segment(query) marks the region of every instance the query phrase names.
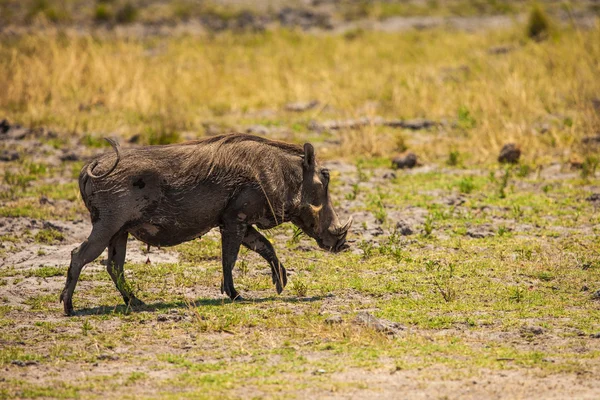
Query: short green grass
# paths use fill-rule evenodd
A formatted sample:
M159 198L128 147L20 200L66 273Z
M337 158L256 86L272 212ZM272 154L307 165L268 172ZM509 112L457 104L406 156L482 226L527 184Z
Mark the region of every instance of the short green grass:
M320 251L304 235L288 241L295 233L289 224L268 233L290 273L288 286L281 297L276 297L266 262L244 249L235 271L237 288L250 300L237 304L218 296L221 274L219 241L213 235L175 247L182 260L176 264L126 264L129 283L148 306L137 311L125 307L102 265L85 269L74 298L78 316L56 319L62 312L54 290L26 296L20 307L5 306L0 318L7 345L0 350L0 363L11 371L18 371L11 361L36 361L56 372L85 367L93 372L77 381L56 375L44 385L13 375L0 383L4 396L37 397L92 397L100 393L124 393L125 388L143 387L154 395L170 397L174 391L200 397L229 396L251 388L264 397L303 392L311 387L319 391L335 390L344 393L369 387L360 381L328 379L353 369L381 373L418 371L417 379L426 382L431 371L445 370L443 379L461 379L478 376L478 370L533 370L542 375L587 373L596 370L600 349L589 336L600 331L598 304L592 297L600 278L597 225L600 221L592 205L584 200L589 182L574 174L566 178L544 178L532 173L522 177L514 166L503 198L498 194L498 181L489 174L502 175L505 169L472 171L457 169L401 175L389 182L379 179L381 170L362 164L364 178L353 201L357 209L371 212L375 221L382 208L388 217L379 223L389 232L371 243L355 236L357 252L335 255ZM393 232L395 213L413 206L427 211L428 219L412 227L423 232L429 222L432 232L405 237ZM7 287L23 284L22 278L63 283L65 268L42 267L26 272L15 268L3 275ZM353 323L357 311L363 310L406 327L393 337ZM355 191L353 180L339 174L331 189L337 199ZM110 374L94 372L94 364L126 366L125 372ZM488 224L493 235L482 238L468 237L467 230ZM459 195L466 201L459 205L447 205L441 199ZM330 325L324 320L332 314L342 315L342 323ZM539 335L527 330L533 325L543 330ZM460 190L462 181L469 182L470 190ZM28 322L12 325L15 317ZM553 186L553 191L543 191L543 185Z

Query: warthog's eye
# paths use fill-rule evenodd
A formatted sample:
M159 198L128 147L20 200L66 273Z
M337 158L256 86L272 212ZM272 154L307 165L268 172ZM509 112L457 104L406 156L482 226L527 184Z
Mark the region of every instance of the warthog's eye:
M328 169L322 169L321 172L321 174L323 178L323 183L326 188L328 184L330 179L330 173Z

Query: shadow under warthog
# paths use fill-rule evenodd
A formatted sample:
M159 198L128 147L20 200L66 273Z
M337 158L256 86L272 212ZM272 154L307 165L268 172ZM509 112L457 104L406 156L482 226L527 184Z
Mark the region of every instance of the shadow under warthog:
M113 306L102 306L82 308L74 312L72 315L77 316L99 315L122 314L124 315L132 313L164 311L177 308L184 309L188 309L193 307L212 306L220 306L233 303L247 304L271 302L300 303L307 303L321 300L332 297L334 295L322 295L324 296L300 297L302 298L272 296L261 298L256 298L232 301L232 300L225 298L214 299L202 298L189 302L183 301L163 302L161 301L149 304L133 307L120 304Z

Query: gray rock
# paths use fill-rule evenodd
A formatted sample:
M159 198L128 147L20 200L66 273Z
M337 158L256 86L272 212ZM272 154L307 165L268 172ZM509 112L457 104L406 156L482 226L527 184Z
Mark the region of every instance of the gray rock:
M417 156L413 152L408 152L396 157L392 159L392 167L396 169L414 168L417 164L418 160Z
M484 225L480 226L472 227L468 229L467 230L466 235L473 238L484 238L494 236L495 234L491 229L491 227Z
M509 163L513 164L518 163L521 153L521 149L517 144L513 143L508 143L503 146L500 152L498 159L499 163Z
M592 193L588 198L587 196L586 201L593 203L600 203L600 193Z
M410 225L407 222L403 221L398 221L396 225L396 232L397 232L404 236L412 235L414 232Z
M334 315L325 319L325 323L331 325L335 324L339 324L343 322L343 320L341 316L339 315Z
M540 335L544 333L544 329L542 327L538 326L526 326L522 328L522 332L525 333L529 333L535 335Z
M353 321L355 324L364 326L386 334L394 334L406 329L402 325L383 319L378 318L369 313L365 311L360 311L357 315Z
M320 103L316 100L311 100L313 101L305 102L299 102L289 103L285 105L285 109L288 111L297 112L302 112L315 108Z
M60 156L60 160L63 161L79 161L80 159L79 155L76 153L72 151L68 152L66 152Z
M18 152L13 150L5 150L7 149L0 151L0 161L11 162L9 161L14 161L19 160L20 156Z

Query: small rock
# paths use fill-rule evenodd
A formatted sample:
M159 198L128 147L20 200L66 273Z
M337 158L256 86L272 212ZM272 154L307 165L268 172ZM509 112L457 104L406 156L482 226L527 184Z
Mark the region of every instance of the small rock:
M394 120L384 121L382 125L394 128L401 128L414 130L418 130L425 129L438 125L438 123L434 121L427 119L414 119L412 120Z
M343 322L343 320L341 316L339 315L334 315L325 319L325 323L331 325L335 324L339 324Z
M595 339L599 339L600 337L600 333L593 333L595 334L591 334L590 337Z
M525 333L530 333L536 335L540 335L544 333L544 329L542 327L536 326L526 326L522 328L522 331Z
M322 369L318 369L314 371L313 370L313 375L321 375L326 373L326 370Z
M474 227L467 229L466 235L473 238L484 238L494 236L494 233L489 227L485 226L477 226L479 227Z
M40 205L44 205L48 204L49 205L53 205L54 203L55 202L47 197L48 196L42 195L39 200Z
M499 163L511 163L513 164L518 163L521 154L521 150L517 144L513 143L508 143L503 146L500 152L498 159Z
M582 139L582 143L587 144L600 144L600 135L596 135L594 136L587 136Z
M600 299L600 290L598 290L594 292L591 296L591 297L593 300L597 300Z
M353 322L356 324L368 327L380 332L388 334L395 334L399 331L406 329L402 325L388 321L384 319L380 319L376 317L365 311L360 311L357 315Z
M162 314L157 316L157 321L160 322L165 322L169 320L169 316L167 315Z
M119 357L115 355L107 354L101 354L96 358L99 360L107 360L114 361L119 360Z
M21 157L20 156L18 152L13 150L5 150L7 149L0 151L0 161L3 161L8 162L17 160Z
M288 111L297 112L303 112L312 109L318 105L320 103L316 100L311 100L313 101L305 102L301 102L289 103L285 105L285 109Z
M384 179L394 179L396 178L396 174L393 172L387 172L381 177Z
M79 155L78 155L74 152L70 151L72 152L66 152L60 156L60 160L63 161L79 161L80 159Z
M489 47L488 52L489 54L498 55L506 54L514 50L514 47L510 46L494 46L490 48Z
M397 232L404 236L408 236L413 234L414 232L410 225L407 222L403 221L398 221L396 225L396 232Z
M27 360L23 361L19 360L15 360L11 361L11 363L12 365L16 365L20 367L31 366L35 365L39 365L39 362L35 360Z
M579 290L584 291L589 291L589 287L587 285L583 285L581 289Z
M396 169L413 168L417 165L418 158L414 153L408 152L396 157L392 159L392 167Z
M261 136L267 135L272 131L267 127L263 125L254 125L247 128L246 127L245 133L249 134L258 135L263 135Z
M588 198L587 196L586 201L593 203L600 203L600 193L592 193Z
M0 133L4 133L3 134L7 132L11 129L11 126L7 119L2 119L4 120L0 121Z
M135 134L128 139L128 143L130 143L134 144L139 143L141 139L141 135L139 134Z

